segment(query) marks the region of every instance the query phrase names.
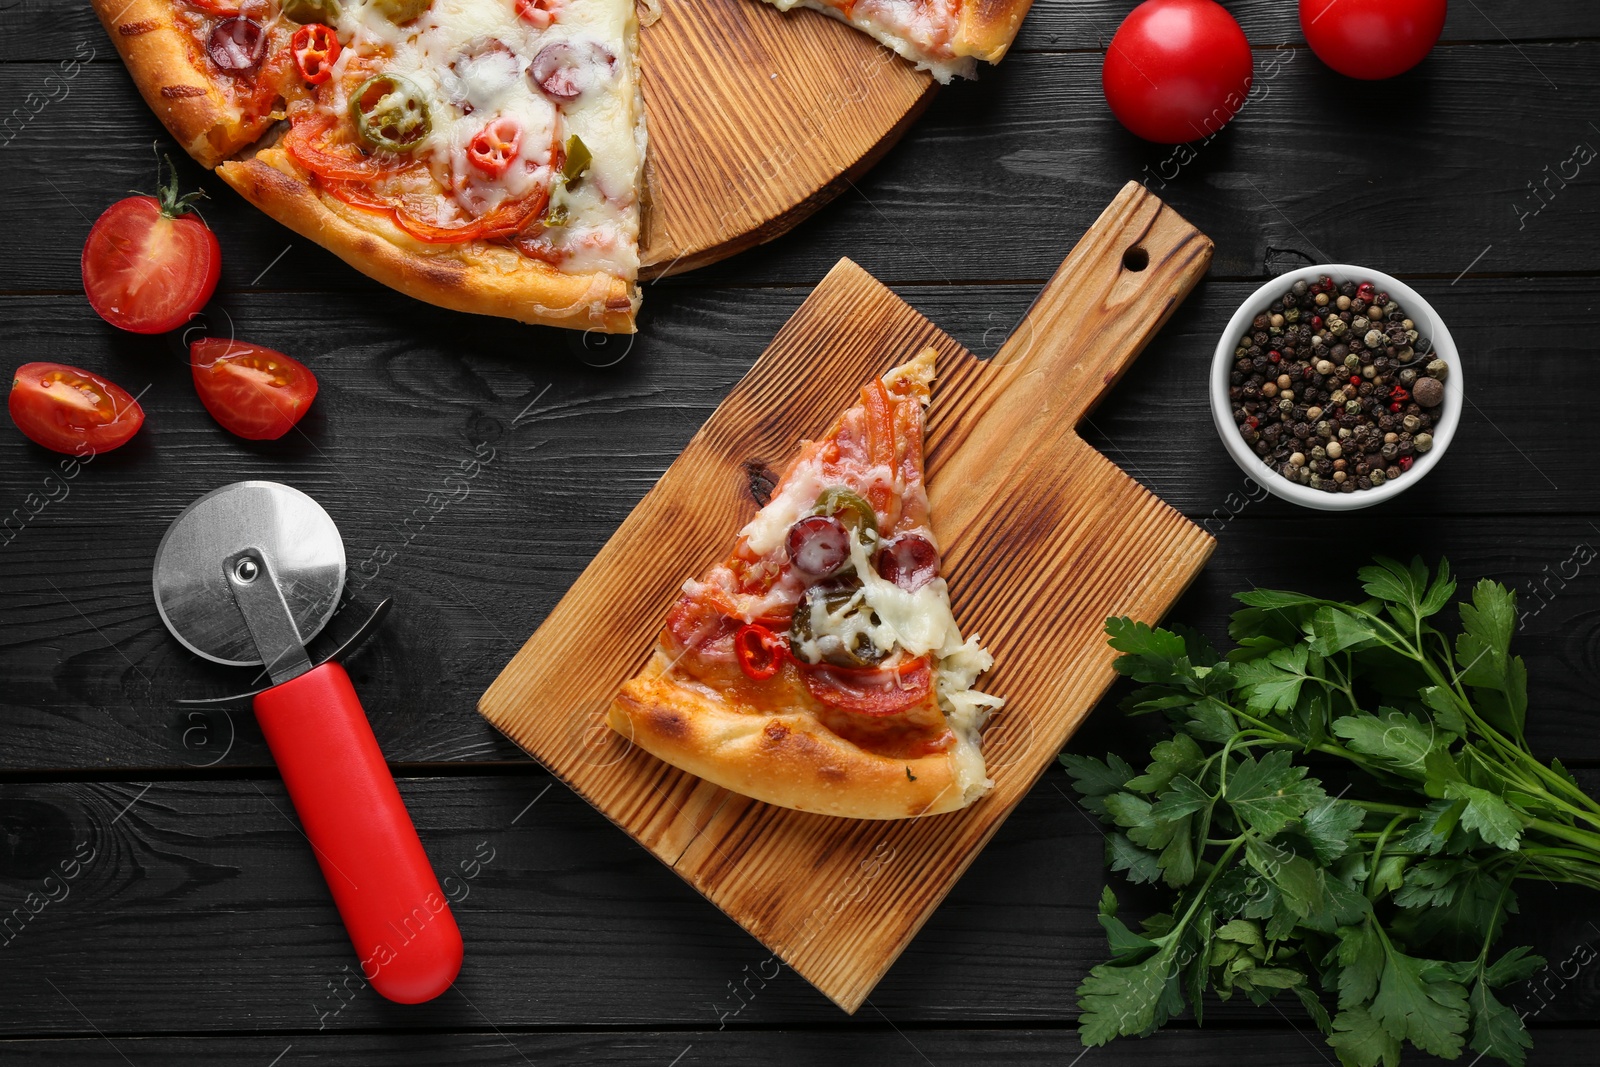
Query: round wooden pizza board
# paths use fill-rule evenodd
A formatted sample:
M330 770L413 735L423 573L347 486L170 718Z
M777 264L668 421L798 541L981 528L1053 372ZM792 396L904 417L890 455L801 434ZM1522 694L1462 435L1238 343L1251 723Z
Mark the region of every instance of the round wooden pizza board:
M813 11L800 9L785 13L757 0L661 0L662 18L641 31L640 59L649 137L647 173L650 203L641 242L642 276L657 277L703 266L783 234L833 197L886 153L931 98L936 82L857 30Z

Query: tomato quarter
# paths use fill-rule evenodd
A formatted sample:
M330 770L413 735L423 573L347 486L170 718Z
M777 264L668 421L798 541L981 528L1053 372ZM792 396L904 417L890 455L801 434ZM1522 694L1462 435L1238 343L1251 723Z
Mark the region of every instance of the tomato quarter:
M219 338L202 338L191 344L191 366L196 389L204 406L223 427L241 438L269 441L284 436L304 415L318 391L317 379L307 367L281 352L246 342Z
M215 290L220 274L220 249L217 239L201 219L190 212L192 202L204 193L179 195L176 173L167 159L166 166L172 175L157 197L139 195L120 200L105 211L91 229L81 256L81 271L88 301L101 318L122 329L141 334L163 333L181 326L205 305Z
M1253 76L1253 61L1247 38L1231 15L1212 0L1147 0L1129 14L1110 41L1102 72L1103 91L1116 118L1136 136L1158 143L1179 144L1210 137L1232 119L1247 99Z
M15 372L8 404L9 413L20 430L31 440L54 451L81 456L112 450L126 443L143 424L144 414L136 399L125 390L97 374L62 364L38 362L23 365Z
M1312 50L1326 65L1346 76L1368 80L1387 79L1413 68L1427 56L1442 32L1447 12L1447 0L1299 0L1299 12L1302 29Z

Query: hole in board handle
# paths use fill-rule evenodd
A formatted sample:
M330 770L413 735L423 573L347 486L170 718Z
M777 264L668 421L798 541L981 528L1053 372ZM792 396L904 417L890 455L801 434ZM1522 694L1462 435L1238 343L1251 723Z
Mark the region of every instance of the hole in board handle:
M1149 264L1149 255L1145 249L1137 245L1126 250L1122 258L1123 267L1127 270L1133 272L1139 272L1145 270Z

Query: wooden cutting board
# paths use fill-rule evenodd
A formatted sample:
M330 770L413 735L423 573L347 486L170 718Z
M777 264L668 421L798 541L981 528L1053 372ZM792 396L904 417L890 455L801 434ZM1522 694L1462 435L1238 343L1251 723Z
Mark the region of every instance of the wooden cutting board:
M855 1010L1109 686L1114 676L1101 625L1111 614L1158 620L1194 578L1212 551L1213 540L1078 438L1076 424L1119 377L1207 269L1213 243L1140 185L1129 183L1079 242L1002 349L987 363L976 358L853 263L844 259L827 275L480 700L481 713L848 1012ZM739 529L759 508L752 493L789 459L800 438L822 433L870 379L929 346L938 349L940 367L927 427L930 501L958 621L965 633L981 635L997 663L981 687L1008 700L984 739L994 791L963 812L895 823L848 820L779 809L728 792L660 762L606 728L605 713L620 685L643 666L683 581L726 556Z
M641 253L643 278L661 276L702 266L781 235L830 200L887 152L933 96L934 80L850 26L807 9L786 13L754 0L662 0L662 19L641 31L640 61L649 135L648 167L651 201Z

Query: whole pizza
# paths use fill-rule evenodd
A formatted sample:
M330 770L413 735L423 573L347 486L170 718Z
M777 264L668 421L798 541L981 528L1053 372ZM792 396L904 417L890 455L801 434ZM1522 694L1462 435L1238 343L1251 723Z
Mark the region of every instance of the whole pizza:
M635 329L646 138L634 0L92 0L146 101L186 150L264 212L388 286L439 306L557 326L627 333ZM774 0L784 10L800 2L860 28L944 81L1003 56L1032 0Z

